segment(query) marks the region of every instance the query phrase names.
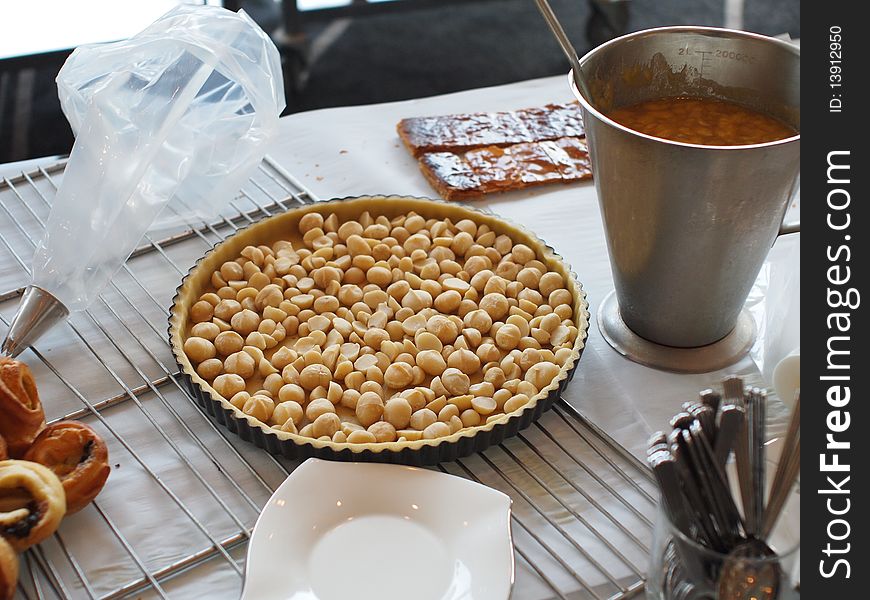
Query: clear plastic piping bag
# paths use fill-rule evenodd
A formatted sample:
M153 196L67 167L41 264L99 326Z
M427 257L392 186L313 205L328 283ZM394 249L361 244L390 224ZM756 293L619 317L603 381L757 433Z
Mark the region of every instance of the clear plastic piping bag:
M67 60L57 78L61 105L77 137L42 237L32 261L32 286L52 296L68 311L86 310L125 261L172 197L202 214L216 215L231 199L264 156L278 129L278 118L285 105L279 52L269 37L242 11L234 13L218 7L182 5L172 10L134 37L118 43L78 47ZM25 296L15 321L24 321L21 311L28 310Z

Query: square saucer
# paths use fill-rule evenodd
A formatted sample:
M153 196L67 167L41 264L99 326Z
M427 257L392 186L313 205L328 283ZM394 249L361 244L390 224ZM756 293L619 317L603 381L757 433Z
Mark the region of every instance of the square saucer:
M514 580L514 564L510 525L510 498L499 491L459 477L425 469L385 464L334 462L311 458L300 465L273 494L256 523L248 549L246 578L241 600L334 600L352 597L359 600L395 600L413 597L417 600L507 600Z

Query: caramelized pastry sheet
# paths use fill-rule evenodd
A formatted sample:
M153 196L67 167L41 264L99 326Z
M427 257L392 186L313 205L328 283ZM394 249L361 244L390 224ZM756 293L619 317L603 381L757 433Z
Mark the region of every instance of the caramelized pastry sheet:
M543 107L530 108L507 112L475 113L428 117L417 117L404 119L396 126L399 135L412 154L418 158L425 153L449 151L456 152L488 146L505 146L528 142L551 140L566 136L581 137L585 135L578 102L561 104L549 104Z
M550 104L543 107L536 107L523 109L516 111L517 117L525 125L534 141L554 140L563 137L584 137L585 133L578 102L561 104Z
M518 143L506 147L488 146L459 153L449 152L430 152L420 157L419 162L422 172L443 198L450 200L471 198L489 193L519 189L559 181L566 183L590 178L592 173L584 138L564 137L551 141Z

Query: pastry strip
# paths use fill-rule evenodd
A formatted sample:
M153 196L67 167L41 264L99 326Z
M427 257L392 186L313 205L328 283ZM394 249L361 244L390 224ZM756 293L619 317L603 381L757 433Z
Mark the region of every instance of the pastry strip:
M560 104L549 104L544 107L536 107L523 109L516 111L519 120L524 124L534 140L538 141L551 140L563 137L585 137L585 131L578 102Z
M440 196L446 199L458 199L478 195L481 184L480 179L462 155L446 152L435 152L423 155L418 161L423 174Z
M588 152L587 142L585 138L563 137L550 142L543 142L542 146L551 158L558 164L563 180L568 181L575 181L587 179L592 177L592 170Z
M496 192L514 190L547 183L581 181L592 176L585 140L574 138L561 138L553 141L522 143L503 148L495 146L480 148L461 153L436 152L424 154L419 160L420 167L424 175L443 198L450 200L465 199Z
M403 119L397 126L398 134L413 155L418 158L425 153L446 151L457 152L488 146L505 146L526 142L550 140L565 136L584 136L584 131L579 106L576 102L563 104L549 104L544 107L530 108L507 112L475 113L428 117L416 117Z

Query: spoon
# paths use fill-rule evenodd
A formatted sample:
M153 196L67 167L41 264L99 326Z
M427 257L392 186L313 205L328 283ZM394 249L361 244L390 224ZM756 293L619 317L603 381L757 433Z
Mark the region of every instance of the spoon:
M719 579L717 600L776 600L780 590L780 583L783 578L783 572L778 560L772 560L778 555L763 541L756 538L750 538L736 546L725 559Z
M659 486L669 518L676 528L687 537L691 537L691 521L680 490L680 481L675 460L668 449L653 451L648 457L648 461Z
M742 378L734 374L723 379L722 383L724 395L724 400L736 405L742 406L744 399L744 386Z
M714 600L713 590L709 589L709 582L704 572L700 557L688 551L679 552L672 541L665 550L664 561L666 567L662 590L668 600ZM687 564L687 557L701 569L694 576L690 576L684 569Z
M764 509L764 489L765 473L764 450L766 423L766 395L758 388L754 387L749 389L746 398L746 408L748 432L748 446L747 450L749 477L749 488L748 495L750 506L743 506L746 514L747 533L750 537L759 536L761 528Z
M688 457L684 453L681 430L674 430L668 436L671 453L681 485L681 490L685 497L685 505L697 527L695 538L701 543L720 552L727 551L714 525L714 518L710 510L707 510L707 504L702 496L694 475L689 465Z
M738 480L738 485L745 522L751 529L754 522L754 516L755 500L753 494L753 486L751 454L752 443L753 423L755 422L754 403L744 403L745 417L738 433L734 449Z
M675 458L668 448L664 432L658 432L651 437L647 459L658 482L662 497L664 507L672 524L684 536L690 539L694 538L691 525L692 521L681 490L681 482ZM685 590L688 585L692 591L704 584L710 587L701 556L694 551L679 536L675 536L668 545L663 564L668 565L665 580L665 589L671 591L665 596L673 600L679 597L674 590L678 587Z
M744 425L745 417L745 412L743 407L732 404L725 404L721 409L714 450L715 452L717 463L724 468L727 462L729 456Z
M759 388L753 388L757 403L759 415L756 420L757 431L755 436L756 444L753 449L755 454L754 461L754 472L756 493L754 498L756 503L756 517L755 530L759 535L762 528L766 501L765 490L765 483L767 476L767 464L765 460L765 453L767 437L767 392Z
M557 41L571 64L574 81L578 89L582 92L583 96L590 99L592 98L585 81L582 76L582 68L576 51L549 3L548 0L535 0L536 3L542 15L549 26Z
M714 414L717 413L722 399L720 394L711 389L706 389L699 392L699 397L702 403L712 409Z
M728 484L727 477L723 469L716 461L715 455L711 445L707 439L702 427L699 423L695 423L689 430L692 445L696 448L693 454L696 458L698 466L704 473L708 482L710 493L720 507L720 512L725 515L720 532L722 536L729 535L732 542L741 539L741 529L746 530Z
M684 410L693 416L703 429L705 436L711 447L715 447L715 441L717 432L715 419L716 417L716 411L712 408L699 402L688 404L688 407L684 406Z

